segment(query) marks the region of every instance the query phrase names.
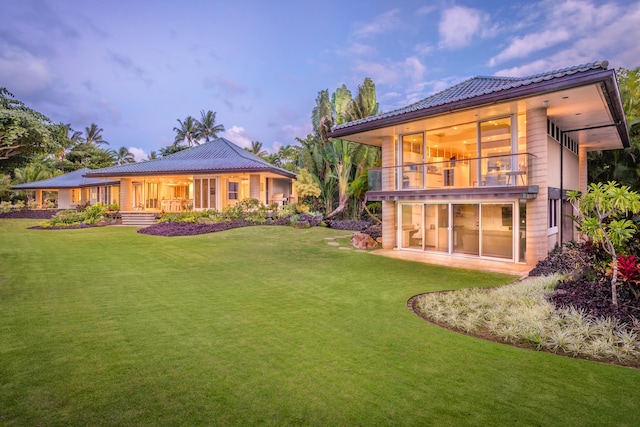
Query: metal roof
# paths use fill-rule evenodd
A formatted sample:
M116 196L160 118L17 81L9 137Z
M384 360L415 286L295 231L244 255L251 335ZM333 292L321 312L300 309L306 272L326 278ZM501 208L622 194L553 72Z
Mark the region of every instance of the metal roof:
M628 146L628 135L626 128L624 113L615 81L615 72L610 70L603 74L607 69L608 61L600 61L523 77L510 77L486 76L474 77L410 105L405 107L335 126L331 130L329 137L339 137L405 122L419 118L502 101L530 96L567 87L602 82L611 97L611 108L624 145Z
M218 139L154 160L94 170L87 173L87 177L112 177L146 175L186 173L200 174L209 173L236 172L269 172L291 178L295 178L296 174L277 167L241 148L225 138Z
M108 180L96 178L88 178L83 175L91 171L91 169L84 168L48 179L32 182L14 185L11 189L22 190L55 189L62 188L74 188L94 186L105 185L119 184L119 181Z

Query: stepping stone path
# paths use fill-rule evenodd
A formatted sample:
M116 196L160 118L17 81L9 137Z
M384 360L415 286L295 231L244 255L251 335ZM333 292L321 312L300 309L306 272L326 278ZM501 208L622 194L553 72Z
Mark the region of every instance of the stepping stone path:
M336 241L336 239L341 238L349 238L352 236L350 235L344 235L346 236L327 237L323 239L328 242L327 243L327 244L334 247L338 247L338 249L343 250L351 250L353 249L349 246L340 246L340 243ZM368 253L368 251L366 250L359 249L354 251L354 252L361 253Z

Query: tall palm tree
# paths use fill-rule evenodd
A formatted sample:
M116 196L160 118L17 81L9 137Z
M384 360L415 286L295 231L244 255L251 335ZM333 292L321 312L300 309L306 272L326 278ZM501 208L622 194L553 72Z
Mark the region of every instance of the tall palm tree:
M200 139L204 138L206 143L210 141L210 140L218 138L217 133L225 131L224 125L220 124L216 125L216 112L208 111L201 110L201 119L198 121L196 121L197 133L197 138Z
M103 129L93 122L90 126L85 128L85 135L84 140L86 144L91 145L99 144L110 145L106 140L104 140L102 135Z
M184 121L177 119L179 123L180 127L174 127L173 129L176 133L175 144L186 143L189 148L195 145L199 145L198 138L198 130L197 121L191 116L187 116Z
M113 150L113 155L118 165L130 164L131 163L136 163L134 155L129 150L127 147L121 146L117 151Z
M151 151L148 155L146 161L155 160L159 158L159 157L156 151Z
M267 151L262 149L263 147L263 143L258 141L252 141L251 143L251 147L249 148L245 148L245 150L257 156L262 157L268 155Z

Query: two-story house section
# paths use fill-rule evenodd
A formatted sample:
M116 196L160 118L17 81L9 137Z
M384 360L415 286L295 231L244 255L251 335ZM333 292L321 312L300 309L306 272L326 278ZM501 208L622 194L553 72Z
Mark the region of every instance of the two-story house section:
M369 171L368 201L382 201L383 231L382 248L444 254L450 257L491 259L534 266L558 243L578 238L573 221L565 214L571 214L571 207L566 201L567 190L587 190L587 152L595 150L618 149L629 146L629 138L615 73L604 61L523 77L475 77L406 107L333 127L330 137L382 147L382 167Z

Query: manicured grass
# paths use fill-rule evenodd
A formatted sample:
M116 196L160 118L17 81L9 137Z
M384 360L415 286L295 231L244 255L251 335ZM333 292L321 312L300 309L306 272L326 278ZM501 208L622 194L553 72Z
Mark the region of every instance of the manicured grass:
M302 230L283 227L252 227L199 236L167 238L136 234L134 229L111 227L62 231L25 229L38 221L0 219L0 425L504 425L635 425L640 416L640 371L512 347L457 334L429 324L407 311L406 301L415 294L435 290L493 286L510 282L509 276L435 267L342 250L326 245L325 237L344 235L344 231L316 228Z

